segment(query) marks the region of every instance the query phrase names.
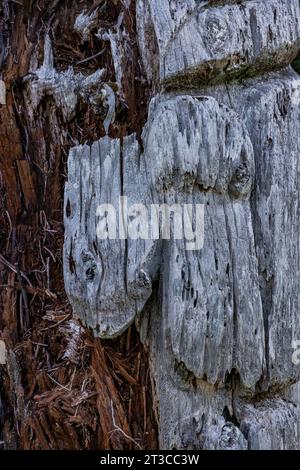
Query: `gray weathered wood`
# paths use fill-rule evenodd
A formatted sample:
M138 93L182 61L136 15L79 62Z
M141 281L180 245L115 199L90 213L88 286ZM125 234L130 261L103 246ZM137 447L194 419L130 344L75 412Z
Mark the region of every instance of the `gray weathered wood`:
M300 228L299 222L300 78L288 66L298 49L300 38L300 13L298 0L243 1L225 1L137 0L137 20L140 49L147 76L157 93L150 102L148 120L143 132L141 149L134 135L125 138L123 142L106 137L90 146L76 147L70 151L65 196L65 233L64 266L66 289L75 311L96 334L105 338L120 335L134 320L149 351L158 400L160 443L162 448L213 449L299 449L299 393L300 367L292 362L293 341L300 340L299 292ZM185 240L104 240L97 237L97 207L101 204L119 205L120 196L128 198L128 204L201 204L205 206L204 245L201 250L189 251ZM137 210L130 219L138 219Z
M155 74L163 81L174 87L194 86L196 82L203 84L224 79L224 77L254 73L261 68L268 69L289 63L299 46L300 24L295 19L299 14L299 0L258 0L238 2L212 2L191 0L187 1L151 0L137 0L137 14L140 45L148 79L155 78Z

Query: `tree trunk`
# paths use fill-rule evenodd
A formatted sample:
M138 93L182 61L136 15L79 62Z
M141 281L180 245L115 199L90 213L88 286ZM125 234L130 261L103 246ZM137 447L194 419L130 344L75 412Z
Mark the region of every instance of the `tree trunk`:
M300 45L300 10L298 0L200 0L128 0L41 1L2 2L0 28L0 75L6 87L6 104L0 105L1 233L0 279L1 289L1 339L0 440L5 448L54 449L58 448L113 449L141 448L210 449L300 449L300 408L298 385L300 378L297 347L300 336L299 216L300 78L290 66Z
M158 402L160 448L172 449L298 449L300 424L297 388L300 368L292 349L300 334L299 299L299 179L299 77L289 66L299 50L299 0L197 2L138 0L137 5L137 33L144 68L153 93L141 142L133 135L120 140L103 137L91 146L77 146L70 152L65 197L65 228L64 265L66 290L74 310L102 338L117 337L135 320L143 342L148 348ZM151 207L160 211L162 218L173 214L173 230L164 222L161 237L153 235L153 214L146 211ZM199 212L189 217L194 221L195 240L179 235L188 224L183 206L193 207ZM128 233L124 238L124 224Z
M0 319L1 360L0 385L0 441L3 448L42 449L102 449L157 448L156 420L152 408L152 396L147 355L133 327L117 340L105 344L94 338L73 314L65 294L62 269L63 225L62 209L67 156L70 146L95 140L105 135L106 100L100 98L104 84L111 90L118 91L117 76L112 55L113 43L96 36L99 30L113 38L121 16L128 49L119 66L127 69L116 97L116 119L110 129L110 135L120 137L134 131L139 133L145 119L143 105L147 100L147 91L142 82L136 41L134 1L128 9L118 0L111 2L86 0L81 2L49 0L13 2L4 0L0 7L0 77L6 86L6 105L0 105L1 235L0 279L1 314ZM85 17L79 17L84 12L93 19L84 33ZM51 89L51 79L56 85L56 91ZM94 89L95 102L91 97Z

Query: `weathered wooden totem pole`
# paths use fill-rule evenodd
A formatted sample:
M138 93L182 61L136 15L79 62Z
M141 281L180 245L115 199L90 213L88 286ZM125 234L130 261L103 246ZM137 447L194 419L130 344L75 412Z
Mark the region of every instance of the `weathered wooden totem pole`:
M132 135L121 140L105 137L90 146L77 146L70 151L65 196L65 236L64 259L65 285L74 310L98 337L115 338L135 321L143 341L149 350L156 393L161 448L194 449L300 449L300 413L297 383L300 379L300 367L295 359L295 345L300 336L300 79L290 66L300 45L300 13L298 0L199 1L193 0L137 0L138 40L146 75L154 90L141 143ZM168 212L171 217L170 232L154 233L144 212L157 214L160 221ZM177 230L189 224L191 237L180 238ZM196 209L191 215L176 210L183 206Z

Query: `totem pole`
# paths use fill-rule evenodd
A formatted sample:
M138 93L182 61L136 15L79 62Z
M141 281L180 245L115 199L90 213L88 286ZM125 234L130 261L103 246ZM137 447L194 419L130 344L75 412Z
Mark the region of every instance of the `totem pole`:
M300 79L290 66L300 46L300 12L298 0L199 1L193 0L137 0L138 38L145 71L154 93L140 144L134 134L121 140L106 136L91 146L77 146L70 151L65 196L65 235L64 258L65 286L74 310L98 337L111 338L120 335L135 321L144 344L148 347L156 391L161 449L300 449L300 413L297 383L300 379L300 368L293 349L300 336ZM154 230L145 221L145 210L151 207L159 222L168 213L172 218L169 230ZM189 224L191 237L180 238L178 231ZM179 212L182 207L195 209L194 213ZM201 235L196 229L200 219L203 224Z

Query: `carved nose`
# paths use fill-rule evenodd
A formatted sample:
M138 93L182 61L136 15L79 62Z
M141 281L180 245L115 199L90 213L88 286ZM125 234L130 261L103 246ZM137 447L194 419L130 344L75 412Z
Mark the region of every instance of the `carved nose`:
M252 172L250 166L247 162L240 162L235 166L232 178L229 185L229 193L234 197L239 198L245 196L249 194L251 190L253 177L252 176Z

